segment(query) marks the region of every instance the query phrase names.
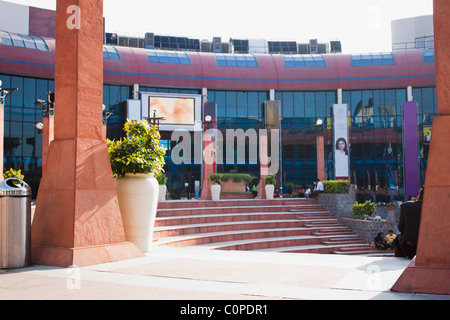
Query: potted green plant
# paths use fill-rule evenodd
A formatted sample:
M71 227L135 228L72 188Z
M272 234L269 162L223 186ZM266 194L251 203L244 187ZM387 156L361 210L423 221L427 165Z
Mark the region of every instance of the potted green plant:
M211 173L209 177L213 184L211 187L211 191L212 199L213 201L217 201L220 200L221 187L220 183L222 179L222 174L215 173Z
M367 201L363 204L354 204L352 208L352 214L359 219L363 220L367 220L369 217L373 217L376 211L376 204L370 201Z
M112 170L115 180L118 199L127 240L133 242L144 252L150 252L152 244L154 225L158 203L159 185L155 177L162 171L165 163L164 156L167 149L160 147L160 135L156 127L150 125L145 121L128 121L123 125L127 136L117 141L107 140L108 149Z
M246 192L246 185L250 184L252 180L252 179L251 175L247 174L232 172L230 170L230 173L225 173L221 174L221 179L220 183L221 187L221 192L224 193L242 192Z
M266 176L264 181L265 183L265 187L266 199L268 199L270 200L274 199L274 191L275 189L276 179L275 175L269 175L267 176Z
M162 172L160 172L156 177L157 180L159 185L159 193L158 202L165 202L166 198L167 188L166 184L168 179L166 175Z

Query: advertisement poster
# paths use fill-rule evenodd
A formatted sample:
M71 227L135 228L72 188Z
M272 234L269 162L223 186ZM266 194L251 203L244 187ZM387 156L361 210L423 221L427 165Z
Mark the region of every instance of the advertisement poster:
M350 152L350 148L348 136L348 123L347 104L337 104L333 106L334 138L334 148L335 170L335 174L336 180L349 180L349 168Z

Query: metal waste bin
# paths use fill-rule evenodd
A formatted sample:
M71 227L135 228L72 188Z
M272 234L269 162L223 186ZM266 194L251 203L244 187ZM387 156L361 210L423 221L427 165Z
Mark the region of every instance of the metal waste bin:
M0 269L6 269L21 268L29 266L31 262L31 199L32 195L31 188L24 181L14 178L10 178L0 183ZM13 182L20 182L20 184L16 184Z

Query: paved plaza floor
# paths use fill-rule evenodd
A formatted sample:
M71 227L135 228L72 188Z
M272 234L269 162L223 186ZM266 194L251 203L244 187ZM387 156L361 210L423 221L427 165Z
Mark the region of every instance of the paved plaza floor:
M411 261L406 259L391 257L366 257L358 256L273 253L269 252L219 251L193 247L186 248L156 247L147 257L79 268L64 268L37 266L14 270L0 270L0 300L160 300L187 301L213 300L224 301L229 300L366 300L450 300L450 296L441 295L398 293L389 290Z

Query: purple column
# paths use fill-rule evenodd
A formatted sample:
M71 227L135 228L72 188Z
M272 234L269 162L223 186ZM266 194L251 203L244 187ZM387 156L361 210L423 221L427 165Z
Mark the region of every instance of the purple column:
M403 103L404 124L403 137L404 161L404 174L405 192L405 196L417 196L419 193L419 168L418 153L417 108L416 102L412 101Z

